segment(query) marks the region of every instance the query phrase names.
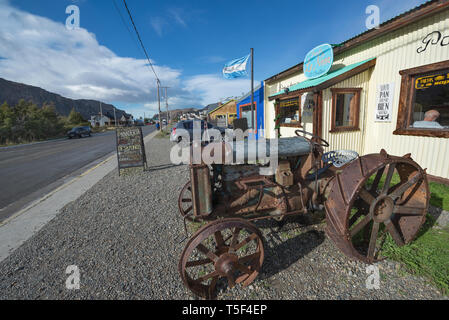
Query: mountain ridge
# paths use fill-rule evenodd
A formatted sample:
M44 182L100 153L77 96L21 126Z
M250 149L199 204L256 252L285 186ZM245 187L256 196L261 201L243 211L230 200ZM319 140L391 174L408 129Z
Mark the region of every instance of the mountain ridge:
M74 109L82 115L85 120L90 120L91 116L99 114L100 110L100 101L88 99L70 99L56 93L51 92L39 87L11 81L0 77L0 105L6 102L12 107L16 105L22 99L26 101L31 101L39 107L46 103L49 104L53 104L57 113L63 116L68 116L73 107ZM127 114L126 111L116 108L114 105L101 102L103 114L114 114L114 108L116 109L116 115L119 119L123 114Z

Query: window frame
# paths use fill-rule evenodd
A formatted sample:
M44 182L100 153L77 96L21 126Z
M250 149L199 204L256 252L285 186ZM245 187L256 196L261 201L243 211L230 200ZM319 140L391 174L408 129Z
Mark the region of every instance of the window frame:
M332 109L331 130L328 132L332 133L347 132L360 131L360 116L361 96L362 88L331 88L332 98ZM346 93L350 94L354 94L356 103L354 112L354 125L348 126L336 126L336 111L337 95L340 94L346 94Z
M254 114L255 128L248 128L249 131L257 133L258 127L257 110L258 106L257 101L253 101L254 107ZM243 107L251 107L251 102L249 103L243 104L238 107L238 117L235 117L239 119L242 118L242 111Z
M298 101L299 116L299 120L298 123L289 123L291 124L283 123L279 123L280 119L277 120L276 125L276 126L294 128L304 128L301 124L302 119L302 115L301 100L302 94L299 94L301 95L290 97L288 97L281 99L276 100L275 113L275 117L277 118L280 113L280 103L284 101L297 99Z
M445 69L449 69L449 60L421 66L414 68L402 70L398 73L402 76L401 83L401 88L399 102L398 114L396 130L392 133L396 135L419 136L445 138L449 138L449 129L416 128L410 128L410 124L413 114L412 108L414 103L415 83L416 78L426 73L433 72L437 72Z

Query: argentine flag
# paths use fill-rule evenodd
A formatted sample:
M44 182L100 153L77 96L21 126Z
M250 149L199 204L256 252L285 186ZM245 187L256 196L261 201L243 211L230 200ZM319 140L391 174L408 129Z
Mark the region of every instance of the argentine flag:
M244 76L248 75L247 74L246 69L247 63L250 57L250 54L246 56L238 59L236 59L231 61L224 66L223 73L224 78L228 79L232 79Z

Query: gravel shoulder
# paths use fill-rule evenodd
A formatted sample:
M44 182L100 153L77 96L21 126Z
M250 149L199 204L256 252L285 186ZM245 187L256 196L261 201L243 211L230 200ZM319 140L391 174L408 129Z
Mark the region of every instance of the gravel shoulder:
M0 264L0 299L195 299L182 283L177 269L179 257L186 242L183 223L177 208L177 198L183 186L188 180L187 166L175 166L170 163L169 156L170 144L167 139L152 139L146 147L150 171L142 172L140 168L133 174L118 176L117 170L112 171L80 198L64 207L56 217ZM448 299L425 279L408 274L397 263L386 260L377 264L380 270L380 290L370 290L366 288L367 273L365 264L350 261L324 236L324 227L318 214L306 220L293 219L279 230L278 225L270 222L257 223L265 235L265 260L262 272L253 284L247 288L238 287L220 294L219 299L280 299L284 300L307 299ZM71 265L79 266L80 273L80 290L68 290L65 285L67 277L66 268Z

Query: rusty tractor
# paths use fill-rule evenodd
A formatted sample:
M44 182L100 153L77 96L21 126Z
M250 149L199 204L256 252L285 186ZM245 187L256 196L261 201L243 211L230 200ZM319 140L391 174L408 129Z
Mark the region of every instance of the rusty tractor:
M217 288L232 288L237 284L247 286L255 280L261 270L264 259L264 244L262 232L251 222L266 219L281 220L288 216L307 214L324 207L326 214L326 234L347 257L371 264L381 258L378 254L380 242L389 234L397 245L401 246L412 241L425 221L430 196L426 173L408 154L402 157L388 155L383 149L380 153L361 156L352 151L335 151L324 153L324 148L329 147L329 143L317 136L302 130L296 130L296 137L278 139L278 167L272 173L267 170L261 175L259 168L268 165L259 158L257 162L248 161L252 157L245 141L222 142L224 151L236 153L238 143L244 150L244 161L232 164L190 165L190 180L181 191L178 204L180 212L184 220L207 223L194 233L183 249L178 267L183 282L195 295L208 299L215 299ZM266 141L269 150L270 139Z

